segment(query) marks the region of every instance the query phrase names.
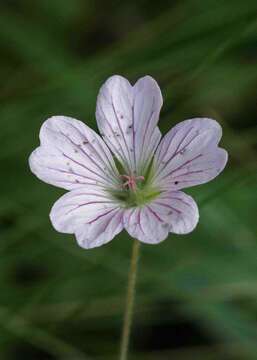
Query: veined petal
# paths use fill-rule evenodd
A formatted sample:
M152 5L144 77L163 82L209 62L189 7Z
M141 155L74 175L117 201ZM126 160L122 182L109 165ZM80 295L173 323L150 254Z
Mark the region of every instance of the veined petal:
M197 205L192 197L186 194L181 191L168 191L162 193L160 197L154 201L153 206L153 210L165 219L165 216L167 216L167 222L169 225L169 231L173 233L180 234L185 234L189 233L194 230L198 222L199 218L199 213Z
M180 123L173 128L164 136L157 149L154 158L154 164L155 174L152 181L163 189L176 190L208 182L217 176L224 168L227 161L227 152L223 149L219 148L218 145L222 135L222 130L219 124L214 120L206 118L197 118L184 121Z
M124 216L124 226L130 235L145 243L154 244L161 242L168 236L169 232L172 232L178 234L185 234L191 232L195 227L199 219L199 215L197 206L193 199L189 196L180 191L165 191L157 199L144 207L140 208L134 208L127 210Z
M68 117L60 116L54 116L45 121L40 130L40 136L41 146L36 149L31 155L29 161L31 170L37 177L46 182L68 190L84 186L96 185L108 187L112 187L120 182L118 173L110 151L100 136L80 121Z
M63 233L75 233L78 244L84 248L91 248L103 245L108 242L123 229L123 209L120 208L118 203L110 198L109 194L104 191L97 188L89 190L84 188L70 191L60 198L54 205L50 214L50 218L53 225L56 230Z
M97 101L96 117L99 129L107 144L117 158L123 165L126 171L131 174L143 175L160 140L161 134L157 126L160 110L163 102L161 92L159 87L155 80L149 76L139 79L133 87L125 78L116 75L107 80L100 90Z
M152 204L142 207L137 207L126 210L124 217L124 226L127 231L131 237L135 238L145 243L156 244L164 240L168 236L169 230L169 226L152 208Z

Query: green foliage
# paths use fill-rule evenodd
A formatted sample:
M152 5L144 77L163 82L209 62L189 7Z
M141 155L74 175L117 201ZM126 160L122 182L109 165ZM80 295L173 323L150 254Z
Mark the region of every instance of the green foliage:
M0 358L4 360L23 359L116 359L118 348L131 246L131 240L124 232L107 246L88 251L80 249L72 236L58 234L51 226L48 216L51 205L64 192L39 181L28 170L28 155L38 144L39 127L47 117L57 114L69 115L83 120L96 129L94 114L97 91L101 83L112 74L121 74L133 81L147 73L155 77L163 89L164 101L160 124L163 133L177 122L197 115L215 117L223 125L224 135L222 144L229 152L229 163L224 173L211 183L187 190L199 202L200 222L193 234L185 236L172 236L159 246L142 246L131 359L202 359L206 360L233 359L253 360L257 358L257 316L256 166L256 90L257 80L256 51L256 0L241 1L191 0L168 2L130 1L94 1L26 0L0 3L0 73L1 77L0 98L1 140L0 259ZM184 323L193 324L201 334L195 343L183 338L177 343L171 330ZM152 336L169 339L164 349L154 343Z

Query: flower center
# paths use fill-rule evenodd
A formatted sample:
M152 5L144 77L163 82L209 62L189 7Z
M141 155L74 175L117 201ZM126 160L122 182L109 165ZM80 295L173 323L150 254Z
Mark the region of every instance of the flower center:
M119 175L122 182L119 189L113 190L114 189L109 190L111 194L115 199L119 201L122 207L131 208L131 207L142 206L145 204L150 202L157 197L158 197L161 191L152 185L150 178L146 175L147 176L129 175Z
M126 189L126 188L134 192L136 191L137 187L137 181L144 181L145 179L145 177L143 176L136 176L130 175L132 176L126 175L122 175L120 176L122 180L126 180L125 181L122 185L122 187Z

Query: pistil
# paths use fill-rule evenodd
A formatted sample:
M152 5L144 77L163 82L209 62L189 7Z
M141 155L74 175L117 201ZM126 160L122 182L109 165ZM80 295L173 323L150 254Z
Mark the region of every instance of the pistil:
M124 188L128 187L131 191L135 192L137 188L137 181L143 181L145 180L144 176L125 175L121 175L121 178L126 181L122 184L123 189Z

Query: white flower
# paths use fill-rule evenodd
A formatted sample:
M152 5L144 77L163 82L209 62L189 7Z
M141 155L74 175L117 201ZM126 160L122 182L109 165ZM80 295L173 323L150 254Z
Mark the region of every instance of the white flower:
M208 182L217 176L223 169L227 161L227 151L218 147L222 132L220 125L214 120L206 118L197 118L184 121L175 126L161 139L161 134L157 125L163 101L160 89L155 80L148 76L142 78L133 86L122 76L113 76L107 80L100 90L97 101L96 118L102 138L82 122L68 117L56 116L45 121L40 131L41 146L32 153L29 160L31 170L41 180L69 191L54 204L50 214L51 221L57 231L65 233L74 233L79 244L84 248L91 248L103 245L124 229L133 237L145 243L155 244L165 239L169 233L183 234L191 232L195 227L199 218L197 205L193 199L180 190L184 188Z

